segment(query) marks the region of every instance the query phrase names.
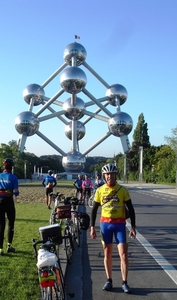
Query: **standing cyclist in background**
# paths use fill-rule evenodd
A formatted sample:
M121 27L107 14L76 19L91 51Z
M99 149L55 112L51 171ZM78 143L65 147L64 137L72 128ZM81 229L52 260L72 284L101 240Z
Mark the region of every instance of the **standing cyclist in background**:
M82 176L79 174L77 179L74 181L73 185L74 185L76 189L75 193L76 199L79 193L80 194L79 197L79 201L82 201L82 190L83 192L82 188L82 184L83 180L82 181Z
M96 176L95 185L96 189L97 188L101 186L105 183L104 181L99 174Z
M56 185L57 184L56 179L53 175L52 177L53 172L50 170L48 170L48 175L43 179L42 184L46 189L46 204L48 209L50 209L51 202L51 198L50 193L54 192L53 191L53 189Z
M131 229L129 235L135 238L136 236L135 218L135 214L129 192L126 188L120 185L116 181L116 176L118 172L117 168L114 164L110 163L102 166L102 172L104 179L106 183L102 186L97 189L95 194L93 206L91 214L91 227L90 234L91 238L96 239L95 223L97 212L98 207L101 206L100 230L101 234L102 243L104 252L104 264L107 280L104 286L103 285L103 290L109 291L113 288L112 277L112 266L113 238L113 234L114 234L120 258L120 262L122 279L122 288L125 293L131 293L130 288L127 283L128 271L128 237L126 231L126 207L128 208L131 222Z
M8 224L8 235L7 252L15 252L15 248L13 248L11 244L12 244L14 233L15 213L16 215L14 202L13 195L17 196L19 195L18 184L18 178L13 174L12 173L12 167L14 166L14 162L11 158L7 158L3 161L3 165L4 169L2 173L0 173L0 255L3 255L3 243L4 239L5 223L5 217L7 214Z
M85 174L85 177L82 183L83 195L84 201L85 203L86 193L87 192L88 192L88 196L89 198L91 197L92 183L90 179L89 179L87 174Z

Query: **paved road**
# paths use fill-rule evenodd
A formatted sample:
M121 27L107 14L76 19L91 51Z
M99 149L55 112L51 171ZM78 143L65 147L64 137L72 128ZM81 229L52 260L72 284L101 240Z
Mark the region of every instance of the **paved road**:
M112 300L129 298L130 300L139 298L157 300L172 300L176 299L177 289L177 261L176 254L177 244L175 236L176 236L177 220L176 222L177 203L176 190L171 187L146 184L145 186L132 184L128 184L136 210L138 225L138 235L135 241L129 240L129 260L130 264L129 271L129 283L132 289L132 295L125 295L121 289L121 278L118 253L117 255L116 245L114 245L113 259L114 263L113 272L113 281L114 287L111 293L102 291L102 287L106 280L103 264L103 253L99 237L93 241L89 236L89 232L83 232L81 236L82 246L75 249L73 256L73 263L67 267L66 274L66 282L68 287L68 291L74 291L76 300L99 300L103 298L107 300ZM98 215L96 227L99 233L99 217ZM87 208L87 212L90 213L90 208ZM168 273L173 274L171 278ZM147 250L152 251L151 255ZM157 211L152 210L156 207ZM163 224L163 216L165 218ZM166 247L163 246L165 243Z

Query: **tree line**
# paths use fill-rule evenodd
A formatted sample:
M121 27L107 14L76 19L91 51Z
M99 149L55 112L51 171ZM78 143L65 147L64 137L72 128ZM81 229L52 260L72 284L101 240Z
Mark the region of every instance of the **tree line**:
M150 182L176 183L177 163L177 127L172 130L172 137L164 137L167 144L156 146L151 145L148 133L148 125L145 121L144 115L142 112L138 118L138 122L133 134L133 140L130 151L126 155L126 180L135 181L139 180L140 156L140 146L143 147L143 181ZM0 144L0 165L2 171L3 160L5 157L9 157L13 158L15 162L14 173L20 178L27 178L31 179L34 171L34 167L41 172L46 173L50 168L55 173L59 173L65 171L62 165L62 156L58 155L44 155L39 157L32 153L26 151L22 153L19 152L19 148L16 141L12 140L8 144ZM111 158L101 156L87 157L84 172L92 174L96 172L101 174L101 169L104 164L110 162L116 163L118 167L120 180L124 179L125 161L125 156L123 153L119 153Z

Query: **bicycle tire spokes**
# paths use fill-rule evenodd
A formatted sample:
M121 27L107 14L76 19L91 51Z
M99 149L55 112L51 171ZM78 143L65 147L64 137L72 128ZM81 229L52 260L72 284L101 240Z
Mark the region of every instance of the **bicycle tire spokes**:
M78 214L79 213L75 212L72 217L73 223L73 233L74 239L77 243L78 247L80 246L80 224L78 220Z
M65 249L67 261L70 265L72 261L72 252L74 249L73 241L72 240L72 236L70 230L67 228L65 228L64 237Z

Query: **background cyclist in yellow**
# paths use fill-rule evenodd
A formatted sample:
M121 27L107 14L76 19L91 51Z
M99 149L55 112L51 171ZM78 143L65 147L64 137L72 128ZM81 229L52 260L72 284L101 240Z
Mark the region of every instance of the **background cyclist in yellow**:
M129 234L134 238L136 237L135 220L135 214L129 192L126 188L122 186L117 183L116 178L118 171L117 167L113 164L109 163L102 167L102 172L104 179L106 183L97 189L95 195L94 202L91 214L91 227L90 234L91 238L96 239L95 223L97 212L98 207L101 206L100 228L103 247L104 253L104 264L107 280L104 286L103 285L103 290L109 291L113 288L112 277L112 250L113 235L114 235L117 245L120 258L121 271L122 277L122 288L125 293L131 293L130 288L127 283L128 269L128 238L126 230L126 206L129 210L130 218L132 227Z

